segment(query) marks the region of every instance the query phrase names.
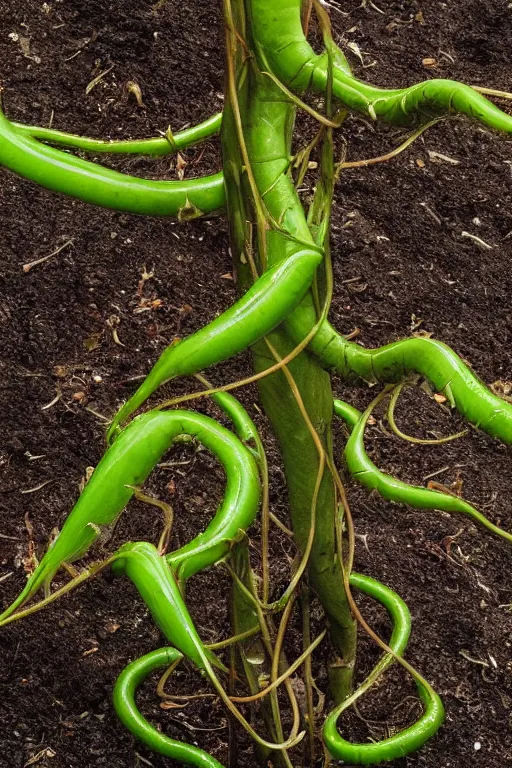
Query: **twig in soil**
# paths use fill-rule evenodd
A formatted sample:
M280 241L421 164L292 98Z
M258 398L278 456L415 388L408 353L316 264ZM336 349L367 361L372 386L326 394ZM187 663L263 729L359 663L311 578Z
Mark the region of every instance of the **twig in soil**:
M425 481L445 472L449 470L450 470L450 466L448 465L428 475L423 477L423 481L425 482Z
M442 221L440 217L424 202L420 203L420 204L425 210L436 222L440 227L442 225Z
M485 87L472 85L471 87L475 90L482 94L495 96L495 97L503 99L512 99L512 93L508 92Z
M101 421L106 423L110 422L110 418L107 417L88 406L84 409L93 415Z
M116 315L111 315L109 319L106 321L106 325L111 329L113 339L116 344L120 346L125 346L121 341L118 336L117 327L120 322L120 318Z
M343 162L338 165L337 172L343 169L348 169L367 166L384 162L394 158L400 154L405 150L428 129L438 123L441 119L436 119L427 123L414 132L401 144L396 148L385 154L377 157L355 161Z
M115 65L111 65L107 70L105 70L99 74L92 80L87 84L85 91L85 95L87 95L96 87L107 74L111 72Z
M154 768L153 763L152 763L147 759L143 757L138 753L136 751L135 756L137 760L137 764L142 763L146 765L150 766L150 768Z
M55 757L57 753L50 747L46 747L31 758L25 763L23 768L29 768L27 767L33 765L40 760L44 758L51 758Z
M41 407L41 410L47 410L54 406L61 398L62 397L62 393L59 388L56 395L49 403Z
M45 481L34 487L30 489L25 489L20 491L21 494L30 494L36 492L40 490L53 481L52 479Z
M463 231L460 236L471 239L483 248L487 250L493 250L494 246L484 241L484 240L477 236L465 231Z
M54 256L58 254L68 246L73 244L74 240L70 239L61 246L56 249L51 253L46 256L23 265L23 272L27 273L35 266L45 262L52 258Z

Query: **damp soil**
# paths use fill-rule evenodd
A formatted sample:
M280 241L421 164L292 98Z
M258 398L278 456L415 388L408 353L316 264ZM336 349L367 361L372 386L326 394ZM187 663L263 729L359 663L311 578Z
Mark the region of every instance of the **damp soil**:
M108 212L59 197L3 171L0 188L1 253L0 302L0 593L4 605L21 589L32 553L38 555L72 506L88 467L95 467L104 450L104 424L173 337L193 332L235 300L226 225L222 220L199 220L187 225ZM512 381L512 149L507 140L467 121L453 119L435 126L396 160L343 173L336 188L332 244L336 286L331 319L342 333L359 329L358 341L370 347L423 331L451 344L487 383ZM158 9L134 0L0 1L0 78L5 111L14 119L102 137L148 136L197 122L223 107L223 35L218 4L212 0L169 0ZM358 533L356 567L395 588L409 604L414 622L407 658L431 681L446 703L446 725L420 753L393 763L397 766L501 768L512 763L512 619L511 556L509 546L458 518L391 505L348 484ZM178 765L137 745L116 719L111 704L112 683L126 663L164 642L130 584L104 575L41 613L0 631L0 766L82 768ZM504 0L360 2L345 0L332 9L336 32L358 74L378 84L399 86L438 75L512 91L512 9ZM477 504L495 522L512 530L511 451L473 429L461 440L431 448L397 440L376 424L368 434L368 448L377 464L410 482L425 483L428 475ZM222 473L208 453L183 445L148 483L148 489L174 505L176 518L173 547L185 542L209 521L222 492ZM161 709L149 685L140 699L144 712L172 736L201 745L225 761L229 730L222 707L209 698L183 709ZM380 738L416 714L411 685L396 671L347 724L353 738ZM188 601L203 638L214 641L229 633L228 580L219 568L191 579ZM403 430L422 436L458 431L463 423L417 389L404 394L396 415ZM350 160L379 155L396 145L400 134L355 116L343 128ZM127 539L157 539L161 524L157 510L136 504L120 522L109 548ZM253 389L240 394L270 444L272 510L286 520L286 490L278 459ZM214 169L220 160L217 144L184 152L186 178ZM176 162L127 158L120 166L132 174L176 178ZM232 381L250 372L247 355L210 372L216 382ZM176 691L205 690L204 682L185 668L173 679ZM286 550L277 538L273 543L275 584L286 580ZM335 393L362 407L371 400L371 390L349 390L335 380ZM236 731L239 768L255 765L247 741ZM374 648L361 637L361 675L376 657ZM363 602L368 617L383 634L389 629L377 608ZM326 653L315 655L315 673L325 682ZM58 254L25 272L23 266L62 247ZM292 628L287 648L291 656L297 651L298 633ZM141 88L143 107L126 86L131 80ZM171 392L185 391L191 382L176 382ZM87 96L86 85L106 71Z

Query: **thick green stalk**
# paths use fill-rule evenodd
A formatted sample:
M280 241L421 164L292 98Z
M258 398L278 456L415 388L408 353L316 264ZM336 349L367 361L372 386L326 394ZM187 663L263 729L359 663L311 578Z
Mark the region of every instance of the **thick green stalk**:
M304 213L289 173L292 131L296 107L271 79L262 75L238 54L239 68L233 65L239 51L240 34L228 49L228 69L232 68L235 85L244 85L235 91L228 82L222 136L228 209L231 221L245 222L252 212L252 230L258 233L257 265L259 269L271 269L302 251L305 243L314 244ZM318 447L284 372L279 371L259 380L260 395L280 445L287 482L291 518L298 548L305 552L311 528L315 524L315 534L309 562L309 578L328 615L338 656L332 668L331 682L336 699L341 700L350 692L355 650L355 627L343 589L343 579L337 558L334 525L336 510L336 493L332 476L326 470L317 488L319 461ZM294 379L304 406L328 456L332 457L331 425L333 410L330 377L309 354L302 353L289 363L288 369ZM241 232L248 229L232 226L234 259L241 287L245 289L250 278L248 267L240 269L240 264L247 261L247 243ZM276 362L263 339L253 346L253 359L256 372L264 371ZM282 358L296 346L282 327L268 337ZM309 291L293 315L314 306L313 293ZM245 29L244 41L249 47L258 34L258 25ZM237 154L245 156L246 175L242 175L235 164ZM266 229L263 239L261 220L263 214ZM229 4L238 9L242 2Z
M283 460L288 492L288 503L296 542L302 553L306 548L312 522L312 503L317 479L318 455L316 446L295 398L283 373L277 372L260 380L259 387L262 403L278 440ZM322 603L331 624L331 634L339 656L330 669L333 695L339 702L350 692L355 655L355 626L344 594L342 577L336 555L334 524L336 509L336 497L333 479L329 472L324 472L316 504L315 525L315 536L309 562L308 572L311 584ZM332 457L332 394L330 377L308 354L302 353L289 364L288 368L296 383L306 409L328 455ZM274 361L263 341L253 347L253 360L256 371L266 370ZM269 339L282 358L295 346L282 331L273 333Z

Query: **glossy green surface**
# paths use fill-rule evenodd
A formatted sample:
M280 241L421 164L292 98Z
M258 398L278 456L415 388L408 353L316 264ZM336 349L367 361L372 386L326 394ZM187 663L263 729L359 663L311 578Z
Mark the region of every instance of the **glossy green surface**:
M354 665L356 629L344 590L342 572L337 558L333 521L336 511L336 494L334 481L330 471L324 471L318 483L320 464L318 446L285 373L277 372L258 380L260 398L278 441L287 480L288 502L295 539L301 553L306 551L313 525L314 535L308 562L309 579L328 617L336 656L329 668L331 691L336 700L342 700L351 688ZM263 262L263 250L268 270L284 262L302 249L304 242L316 243L295 187L289 160L296 107L269 78L259 74L252 68L247 74L249 93L241 115L246 145L257 190L269 219L280 224L269 229L264 248L259 246L259 261ZM311 423L327 456L332 456L332 393L330 377L319 363L306 351L287 364L288 372L293 378ZM286 319L296 318L304 332L299 342L312 330L318 319L313 284L318 270L314 271L304 296ZM291 355L298 341L290 336L285 323L268 336L280 358ZM263 373L276 362L265 342L260 340L252 349L254 370ZM247 183L241 185L250 211L253 192ZM320 305L326 300L320 277L319 294ZM225 123L223 127L223 147L228 140ZM325 256L324 243L316 245L322 249L322 262ZM328 217L330 196L323 215ZM253 32L256 39L259 31L256 25ZM227 206L231 216L234 203ZM287 295L283 286L282 298Z
M157 670L169 666L180 659L182 655L174 648L161 648L151 652L128 665L117 679L113 694L114 707L119 718L124 726L138 739L153 751L177 761L181 764L197 766L201 768L224 768L219 762L199 748L170 738L148 722L139 711L135 699L137 690L147 677Z
M421 509L433 509L462 514L491 532L512 542L512 535L495 525L469 503L458 497L430 489L405 483L378 469L368 456L364 444L364 433L370 413L370 409L362 414L350 405L335 399L334 408L336 415L343 419L352 431L344 450L344 456L348 470L355 479L368 489L375 490L386 499Z
M118 552L118 556L111 569L118 576L125 575L135 584L144 602L149 609L154 621L168 641L193 662L198 669L204 670L208 662L208 655L198 634L172 570L165 558L161 556L153 545L147 542L129 543L124 545Z
M257 513L259 498L259 474L254 458L235 435L210 418L197 413L186 411L148 412L132 421L121 433L105 454L65 522L60 533L31 576L21 594L0 617L0 622L31 598L43 585L48 584L64 562L69 563L83 556L95 539L105 534L115 522L134 494L132 486L141 485L178 436L189 435L197 439L218 458L226 474L226 486L223 502L205 531L168 557L180 579L185 579L194 573L216 562L229 551L231 541L236 540L253 521Z
M183 130L175 134L169 134L147 139L105 140L99 140L53 129L13 122L12 126L26 136L49 144L82 150L93 153L118 154L140 154L156 157L170 155L206 140L220 131L222 119L222 113L217 113L198 125Z
M175 216L183 220L223 209L224 203L223 174L185 181L155 181L136 178L103 167L41 143L14 127L0 111L0 165L46 188L95 205L136 214L159 216Z

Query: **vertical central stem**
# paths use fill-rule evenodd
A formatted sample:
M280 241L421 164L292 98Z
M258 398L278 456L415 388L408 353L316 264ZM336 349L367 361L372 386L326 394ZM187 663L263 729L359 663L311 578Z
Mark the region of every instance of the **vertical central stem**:
M227 35L227 82L222 131L223 160L234 263L239 288L245 290L252 283L254 267L260 272L304 250L308 243L316 248L290 173L291 139L295 116L295 105L265 72L264 53L258 43L258 14L252 15L252 0L225 0ZM260 379L259 387L264 409L271 422L281 450L287 484L291 520L297 546L302 553L306 550L314 513L315 533L308 568L310 584L321 602L329 620L336 657L331 666L331 686L335 700L342 701L351 691L356 632L344 589L342 572L337 555L335 528L337 505L335 484L329 469L324 471L315 505L320 460L318 446L311 431L312 424L328 457L332 458L332 436L333 396L329 376L306 351L289 362L288 370L294 380L311 423L307 423L283 370ZM266 342L262 340L252 348L255 372L262 372L276 362ZM268 339L281 357L288 355L296 346L283 327L273 332ZM311 310L316 300L311 289L295 313L303 314L310 330L317 314Z
M331 625L331 637L338 656L330 665L331 688L336 701L342 701L351 690L355 651L355 627L344 591L343 578L337 557L335 537L336 493L332 475L326 470L322 480L316 508L315 535L308 567L310 584L321 602ZM283 372L277 372L260 380L259 385L261 399L279 443L284 465L292 526L299 551L304 552L310 531L313 499L319 462L317 449ZM287 366L296 383L307 412L327 454L332 457L332 425L333 399L330 378L307 353L302 353ZM253 348L254 367L257 372L264 370L274 363L263 341ZM284 331L277 331L269 338L282 357L292 351L295 345L287 337Z

